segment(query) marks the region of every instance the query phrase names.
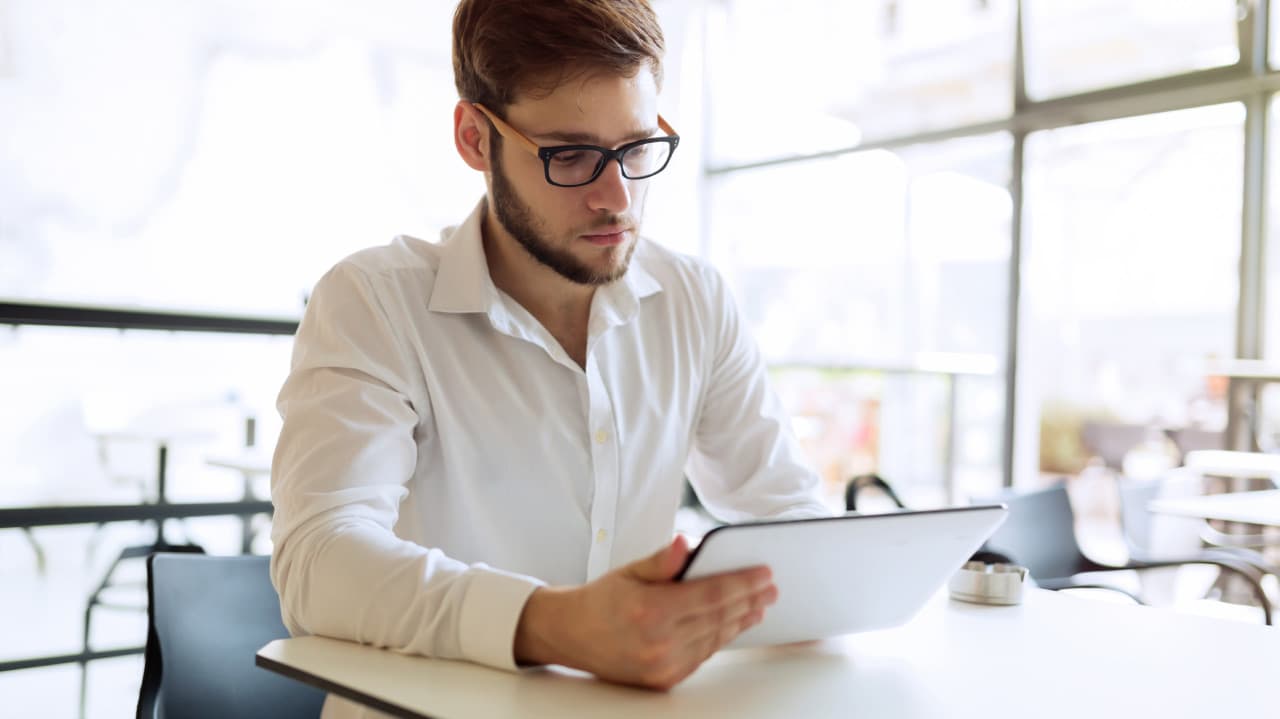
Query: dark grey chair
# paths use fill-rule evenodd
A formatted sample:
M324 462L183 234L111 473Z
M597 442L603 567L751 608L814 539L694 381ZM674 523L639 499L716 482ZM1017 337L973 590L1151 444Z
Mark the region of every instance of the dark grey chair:
M1009 557L1018 564L1026 567L1037 584L1044 589L1099 588L1123 593L1139 603L1144 603L1141 598L1122 588L1089 575L1100 573L1141 570L1199 564L1215 566L1239 576L1245 582L1263 610L1266 625L1272 624L1272 610L1267 596L1259 581L1264 572L1244 561L1220 556L1200 556L1188 558L1164 559L1133 558L1121 564L1102 563L1087 556L1080 547L1074 531L1074 515L1065 485L1060 484L1049 488L1031 492L1006 492L994 499L1009 506L1009 517L987 542L986 549Z
M898 509L906 509L906 506L886 480L876 474L863 474L852 477L846 486L844 498L846 511L853 512L857 511L858 496L878 495Z
M267 556L218 556L157 553L148 558L149 623L144 670L137 709L138 719L252 717L270 717L274 719L314 718L320 715L324 692L254 666L256 651L271 640L289 636L281 620L278 596L270 582Z

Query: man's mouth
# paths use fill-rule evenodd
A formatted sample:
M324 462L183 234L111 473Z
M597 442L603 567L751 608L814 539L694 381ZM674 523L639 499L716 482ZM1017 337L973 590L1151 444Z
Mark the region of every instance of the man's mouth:
M583 239L597 246L604 247L619 245L625 241L628 233L633 230L625 226L608 226L610 227L598 228L589 233L581 235Z

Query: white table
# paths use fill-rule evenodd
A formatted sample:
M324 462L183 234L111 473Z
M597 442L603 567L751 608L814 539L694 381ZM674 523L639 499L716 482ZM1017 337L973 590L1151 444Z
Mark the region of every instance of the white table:
M1262 479L1280 477L1280 454L1219 450L1196 450L1187 453L1184 463L1187 468L1195 470L1203 475L1235 480L1246 479Z
M1280 489L1249 492L1237 492L1173 499L1161 499L1152 501L1149 505L1150 510L1157 513L1213 520L1280 527Z
M238 472L241 476L243 484L242 493L242 501L248 502L256 498L253 488L255 477L270 475L272 456L259 450L249 448L239 455L210 457L206 459L208 465ZM254 532L252 526L253 515L241 515L242 531L241 552L248 555L251 551Z
M470 664L407 656L333 639L306 637L273 641L257 653L259 665L402 717L655 717L866 717L987 719L1003 717L1240 717L1273 715L1280 703L1280 631L1267 627L1031 590L1020 607L975 606L937 596L916 619L903 627L798 646L721 652L668 694L610 685L569 669L543 668L512 674Z
M206 458L206 463L212 466L233 470L250 477L271 474L272 455L250 449L241 454L232 456L213 456Z

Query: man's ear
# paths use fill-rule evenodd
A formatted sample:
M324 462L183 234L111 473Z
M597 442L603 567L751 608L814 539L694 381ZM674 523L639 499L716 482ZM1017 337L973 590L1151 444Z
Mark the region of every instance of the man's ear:
M491 169L490 164L489 124L482 114L468 101L460 101L455 105L454 120L454 133L455 145L459 154L467 165L478 171L487 172Z

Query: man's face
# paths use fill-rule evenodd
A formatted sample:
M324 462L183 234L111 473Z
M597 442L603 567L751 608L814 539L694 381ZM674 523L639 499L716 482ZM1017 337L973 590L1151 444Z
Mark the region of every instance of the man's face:
M542 160L509 141L503 141L492 159L491 196L494 215L498 222L538 261L577 284L602 285L623 276L636 246L648 180L630 180L623 178L617 161L610 161L595 181L585 186L569 188L553 186L546 182ZM571 80L546 97L522 98L508 107L504 119L541 147L572 144L591 144L610 148L657 134L657 89L651 72L644 67L632 78L593 74Z

